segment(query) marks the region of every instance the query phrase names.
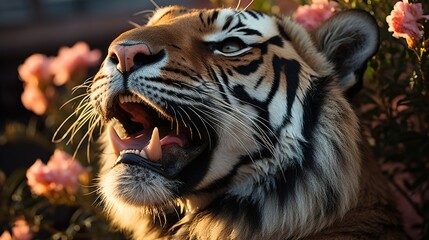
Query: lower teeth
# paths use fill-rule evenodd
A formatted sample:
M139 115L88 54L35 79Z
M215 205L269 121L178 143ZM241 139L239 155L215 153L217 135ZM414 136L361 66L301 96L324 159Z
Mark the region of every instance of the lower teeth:
M133 154L138 155L146 159L148 159L146 152L143 150L131 149L127 149L129 150L124 150L120 151L120 155L127 154L125 153L129 153Z

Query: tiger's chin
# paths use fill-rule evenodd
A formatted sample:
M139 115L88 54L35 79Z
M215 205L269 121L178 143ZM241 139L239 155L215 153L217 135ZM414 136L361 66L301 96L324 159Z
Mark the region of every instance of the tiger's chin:
M100 178L100 191L105 201L111 205L117 205L119 202L121 206L137 207L145 211L151 211L162 207L170 203L176 194L179 183L173 180L169 180L157 173L145 168L131 165L121 164L113 168Z

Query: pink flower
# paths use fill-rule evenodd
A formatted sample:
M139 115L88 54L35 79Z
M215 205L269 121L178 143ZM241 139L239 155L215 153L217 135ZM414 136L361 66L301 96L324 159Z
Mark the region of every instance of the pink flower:
M19 218L14 221L11 229L12 231L12 236L9 231L5 231L0 237L0 240L31 240L33 237L30 226L26 220L22 218Z
M88 170L82 167L80 163L67 153L60 150L56 150L46 165L39 159L28 169L26 174L27 178L27 182L34 194L50 197L55 196L55 194L61 194L65 193L70 194L76 194L81 185L79 179L81 175L88 174Z
M49 69L52 59L44 55L40 54L33 54L25 60L23 64L18 67L18 71L21 78L24 82L29 83L41 83L50 84L52 77L52 75Z
M42 115L46 112L48 105L48 101L46 97L38 87L38 85L31 83L32 84L29 83L24 85L24 90L21 96L21 100L25 108L32 111L38 115Z
M82 71L80 70L85 70L89 67L95 66L99 61L101 57L101 52L98 50L90 50L89 46L84 42L78 42L72 48L64 47L60 49L57 58L53 59L52 63L50 67L50 71L55 75L54 81L55 85L63 85L71 79L73 74Z
M405 38L409 47L414 47L417 43L421 39L423 35L422 26L418 21L424 19L429 19L429 15L423 15L422 5L419 3L409 3L408 0L404 0L403 2L398 2L394 5L394 9L392 10L390 15L386 17L386 22L388 23L389 27L388 31L393 32L393 36L396 38Z
M86 74L87 68L97 64L101 56L100 50L90 50L87 44L83 42L78 42L71 48L64 47L60 49L57 57L50 57L40 54L34 54L27 58L23 64L18 67L18 71L22 81L24 82L24 91L21 97L23 105L28 109L39 115L45 114L48 108L52 104L48 104L55 98L55 85L59 86L64 84L69 81L72 77L79 78L83 80L87 77Z
M23 64L18 67L18 71L22 81L24 82L24 91L21 96L21 100L24 106L28 109L39 115L41 115L45 113L48 107L48 98L45 94L45 92L49 92L48 88L51 85L53 76L49 70L52 59L44 55L40 54L33 54L25 60Z
M338 3L333 1L323 0L313 0L311 5L307 5L299 6L293 16L296 22L297 22L304 26L306 29L311 30L315 28L332 16L335 12L339 10L338 7Z
M30 227L30 226L26 220L24 219L18 219L13 223L12 230L12 235L13 239L20 240L28 240L32 239L32 233Z

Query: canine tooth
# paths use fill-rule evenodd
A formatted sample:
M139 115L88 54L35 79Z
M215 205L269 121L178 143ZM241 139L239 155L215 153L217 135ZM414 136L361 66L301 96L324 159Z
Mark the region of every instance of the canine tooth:
M119 136L117 134L114 128L110 125L109 124L108 131L111 144L112 147L117 158L120 154L120 148L122 147L117 148L117 146L121 144L121 140ZM114 144L115 143L117 144Z
M156 126L153 130L151 138L148 145L144 148L144 152L145 151L147 155L149 160L156 161L162 158L162 152L161 145L159 135L159 131L157 127Z
M119 96L119 100L121 104L124 103L124 97L125 96L121 95Z

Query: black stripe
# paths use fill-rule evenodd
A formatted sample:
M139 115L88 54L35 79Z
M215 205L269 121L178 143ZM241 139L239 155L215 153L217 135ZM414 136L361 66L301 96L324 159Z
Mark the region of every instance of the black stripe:
M247 16L245 16L244 12L240 11L239 10L238 14L235 15L239 17L238 18L241 20L242 17L244 19L247 20Z
M294 101L296 97L296 94L299 83L299 73L301 69L301 66L298 61L294 60L291 60L283 59L285 66L285 70L284 68L286 78L287 86L287 115L291 117L291 111L293 104Z
M288 201L292 201L295 197L297 183L303 181L304 175L303 169L297 164L293 164L284 169L285 170L279 169L275 175L273 185L269 187L273 188L267 188L267 194L271 194L276 193L278 200L278 205L282 206Z
M260 65L263 64L263 57L262 55L259 59L251 61L250 63L246 65L242 65L240 66L234 67L234 70L243 75L248 75L257 71Z
M283 121L280 127L281 128L286 125L289 124L291 116L291 110L296 97L296 94L299 83L299 74L301 67L299 63L295 60L291 60L280 58L274 55L273 60L273 64L275 61L275 78L279 78L281 72L284 72L286 79L286 88L287 96L286 94L287 108L287 113L284 117ZM280 129L277 130L280 131Z
M250 197L246 198L241 198L234 196L222 196L216 199L206 208L201 216L204 218L204 213L211 216L209 217L216 221L220 221L230 223L237 222L238 219L243 219L244 223L239 225L245 228L251 229L255 232L260 232L262 225L262 217L260 205L251 200ZM232 231L233 227L231 224L226 227ZM231 233L228 233L224 235L231 235Z
M245 36L246 35L253 35L262 36L262 33L260 31L253 29L246 28L242 28L236 31L239 32L243 32Z
M239 28L245 27L247 26L243 24L240 19L239 19L236 25L235 25L228 30L227 33L231 33L230 32Z
M260 77L257 82L255 86L254 87L255 91L257 89L265 78L265 75L264 75Z
M257 150L255 151L249 155L245 155L241 156L239 162L235 165L232 168L228 173L228 174L219 179L217 179L212 182L207 186L205 188L201 189L195 193L207 193L214 192L222 188L229 186L236 175L239 168L244 165L252 164L256 161L267 158L272 157L271 153L268 149L264 148L262 148L264 149L259 151ZM272 139L273 143L275 144L277 139Z
M204 12L200 12L199 14L199 18L204 27L206 27L206 25L205 21L203 17L204 16L203 13Z
M227 95L223 86L216 74L216 73L213 68L209 66L210 67L207 67L210 78L214 80L217 84L222 97L226 103L230 104L230 102L228 98L225 96ZM228 81L227 79L226 81Z
M260 15L258 15L256 11L250 10L246 10L248 11L244 11L254 18L258 20L260 19Z
M171 46L177 49L181 50L182 49L178 46L174 44L169 44L169 46Z
M279 36L275 36L271 38L267 41L270 45L271 44L278 46L282 48L284 46L283 41Z
M215 66L219 69L221 76L221 78L225 85L228 86L229 86L229 79L227 75L223 69L223 68L217 65Z
M303 153L302 166L306 171L310 171L314 172L318 177L322 175L317 173L318 169L315 169L314 158L314 144L315 140L314 131L319 121L321 109L325 102L327 88L328 78L312 78L311 85L304 98L303 107L304 112L302 117L303 121L303 125L302 134L306 142L300 142Z
M214 24L212 23L215 22L217 19L219 12L220 11L215 10L217 11L214 11L212 15L208 18L208 25Z
M292 39L289 36L285 31L284 27L279 23L277 23L277 27L281 37L284 37L282 38L289 41Z
M304 123L303 130L303 136L308 140L312 141L314 136L313 137L313 132L317 123L318 123L319 118L322 106L324 105L327 93L327 86L330 80L329 78L318 78L312 77L311 85L304 99L303 109L304 111L303 119Z
M222 31L224 31L229 27L233 20L233 16L228 16L230 17L227 17L226 21L222 29Z
M326 198L323 211L324 209L325 214L330 215L336 212L337 208L339 204L340 197L339 196L339 192L332 186L327 182L325 182L326 187L325 191L326 195Z

